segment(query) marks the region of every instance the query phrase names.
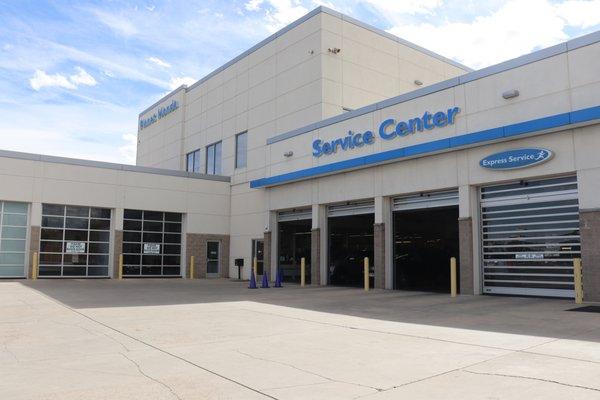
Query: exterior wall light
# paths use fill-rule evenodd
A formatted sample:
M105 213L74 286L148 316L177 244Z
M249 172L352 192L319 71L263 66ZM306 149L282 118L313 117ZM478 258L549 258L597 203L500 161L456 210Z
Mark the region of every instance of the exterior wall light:
M514 90L509 90L502 93L502 97L505 99L509 99L513 98L518 97L520 93L519 92L517 89L512 89Z
M333 48L329 48L328 51L334 54L338 54L341 50L341 49L335 47Z
M414 84L418 86L422 86L423 84L423 82L417 79L415 79L414 82Z
M288 158L292 156L293 156L293 151L288 151L283 154L284 156L284 157Z

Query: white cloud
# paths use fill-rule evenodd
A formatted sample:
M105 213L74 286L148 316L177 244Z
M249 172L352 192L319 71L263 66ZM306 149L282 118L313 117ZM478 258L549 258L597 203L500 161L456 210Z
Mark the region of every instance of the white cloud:
M136 160L137 144L137 135L132 133L122 134L122 139L124 143L118 149L120 154L122 155L123 159L121 163L131 164L135 164Z
M76 67L77 73L68 77L59 73L51 75L42 70L36 70L33 77L29 79L30 86L37 91L44 87L59 87L72 90L77 89L77 87L81 85L90 86L94 86L98 83L94 78L81 67Z
M172 66L169 63L157 57L148 57L147 60L161 67L165 68L169 68Z
M396 35L475 68L479 68L500 62L567 40L568 36L564 30L566 26L589 27L600 24L600 0L586 2L578 0L569 0L554 4L547 0L531 0L527 1L511 0L489 15L477 17L471 23L446 21L436 25L428 23L404 23L397 21L389 31Z
M29 79L30 86L37 91L44 87L61 87L67 89L75 89L76 85L71 82L68 78L63 75L59 74L49 75L45 71L41 70L36 70L33 77Z
M92 10L98 20L105 25L115 32L124 36L132 36L138 33L138 28L134 24L130 18L126 16L99 10L95 9L97 10Z
M3 149L26 152L121 163L134 163L135 159L134 139L122 132L134 132L137 127L137 113L141 110L137 107L121 107L108 104L94 104L83 102L75 104L59 103L50 104L38 103L33 98L32 102L25 102L12 106L3 106L4 118L0 120L0 141Z
M383 12L383 14L388 16L392 15L407 14L411 15L420 14L429 14L438 7L442 5L442 0L366 0L367 3Z
M98 82L88 73L83 68L79 67L75 67L78 72L77 74L73 75L70 76L69 79L73 84L77 86L81 85L90 86L95 86Z
M600 23L600 0L587 1L577 0L570 0L557 5L556 7L558 15L566 21L567 25L579 27L584 29L592 27Z
M173 90L181 86L181 85L185 85L189 86L195 83L197 80L191 77L187 76L183 77L175 77L170 80L169 87Z
M264 21L268 31L273 32L306 14L309 10L301 5L297 1L287 0L251 0L244 4L247 11L258 11L262 5L268 3L269 7L265 7L265 14Z
M245 9L249 11L255 11L259 10L260 6L263 2L263 0L249 0L245 5Z

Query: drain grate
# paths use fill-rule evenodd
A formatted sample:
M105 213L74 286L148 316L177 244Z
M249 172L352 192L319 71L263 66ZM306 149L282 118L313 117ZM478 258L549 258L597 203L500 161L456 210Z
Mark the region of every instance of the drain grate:
M579 307L571 309L565 310L568 311L586 312L599 313L600 313L600 306L594 305L592 306L587 306Z

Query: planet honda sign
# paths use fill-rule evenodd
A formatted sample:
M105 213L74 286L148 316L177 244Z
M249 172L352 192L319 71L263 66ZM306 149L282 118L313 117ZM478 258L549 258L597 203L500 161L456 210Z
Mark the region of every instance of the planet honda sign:
M524 168L540 164L548 161L552 158L554 154L551 150L540 148L518 148L492 154L482 159L479 163L481 167L494 170L506 170Z

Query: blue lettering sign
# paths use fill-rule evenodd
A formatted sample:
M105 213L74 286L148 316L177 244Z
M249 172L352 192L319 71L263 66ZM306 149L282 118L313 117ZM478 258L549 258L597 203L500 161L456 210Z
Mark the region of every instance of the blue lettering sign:
M172 100L172 102L167 106L158 108L157 112L146 118L140 119L139 124L140 131L141 130L153 124L162 118L166 117L166 116L179 108L179 104L176 100Z
M407 136L416 132L421 132L454 124L456 116L460 111L459 107L448 108L447 112L441 111L432 114L426 110L422 117L417 117L402 121L397 122L392 118L384 120L379 126L378 133L380 138L386 140L391 140L397 137L402 137ZM371 131L367 131L363 133L356 133L349 131L346 137L324 142L320 139L316 139L312 144L313 152L313 157L319 157L324 154L326 155L334 153L340 148L344 151L375 143L375 134Z
M551 150L539 148L519 148L496 153L483 158L479 163L481 167L494 170L508 170L528 167L546 162L553 157L553 153Z

